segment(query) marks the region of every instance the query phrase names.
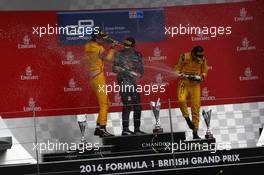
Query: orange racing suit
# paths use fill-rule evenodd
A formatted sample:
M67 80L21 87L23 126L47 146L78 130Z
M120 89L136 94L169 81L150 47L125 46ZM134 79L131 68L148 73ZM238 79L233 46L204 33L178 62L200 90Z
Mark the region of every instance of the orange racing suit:
M200 102L200 81L193 81L186 78L182 78L178 83L177 94L179 102L180 109L183 115L183 117L189 117L189 114L187 106L187 97L190 96L190 102L192 117L192 121L194 126L194 130L198 130L199 126L199 122ZM192 52L188 52L188 53L181 54L179 58L175 67L175 69L176 73L180 74L191 75L195 75L202 76L203 78L207 76L208 68L206 59L199 60L192 58L191 53Z
M97 123L101 126L105 126L107 122L107 115L109 107L109 102L108 97L105 91L100 90L99 86L104 87L106 86L106 81L104 73L104 61L112 61L114 57L114 49L110 49L107 55L105 55L105 51L104 47L100 44L94 41L89 41L85 46L86 59L86 63L87 63L90 80L89 82L92 89L96 94L100 109L99 110L98 118L97 119Z

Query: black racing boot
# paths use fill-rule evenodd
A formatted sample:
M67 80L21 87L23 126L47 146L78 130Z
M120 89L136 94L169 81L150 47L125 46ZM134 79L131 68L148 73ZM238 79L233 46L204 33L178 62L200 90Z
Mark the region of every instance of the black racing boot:
M99 136L100 134L100 128L98 127L96 128L95 129L94 134L95 136Z
M139 129L141 128L135 128L134 133L136 135L138 135L147 134Z
M189 117L184 117L189 127L189 128L193 130L194 128L194 126L192 122Z
M99 136L100 134L100 125L101 124L97 123L94 133L95 136Z
M130 131L128 127L125 127L124 129L123 127L122 136L127 135L132 135L133 133L134 132Z
M194 130L193 133L193 139L201 139L198 134L197 130Z
M107 131L105 126L100 126L99 133L99 137L112 137L115 136Z

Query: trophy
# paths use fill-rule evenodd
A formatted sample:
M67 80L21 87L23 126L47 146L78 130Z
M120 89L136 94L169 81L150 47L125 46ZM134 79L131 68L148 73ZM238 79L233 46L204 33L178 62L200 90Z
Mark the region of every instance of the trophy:
M257 143L257 147L259 147L264 146L264 127L261 128L260 137Z
M154 115L156 122L154 130L153 128L153 133L163 133L163 128L161 128L159 113L161 104L160 102L160 98L159 97L156 103L152 101L150 103L151 109Z
M213 135L210 130L210 126L211 116L212 110L210 110L206 112L205 111L204 109L202 112L203 117L207 127L207 132L206 130L205 138L208 139L214 138Z
M86 142L85 135L84 137L85 134L85 130L87 122L86 124L86 117L87 119L86 115L77 115L77 119L81 133L81 143L85 143Z

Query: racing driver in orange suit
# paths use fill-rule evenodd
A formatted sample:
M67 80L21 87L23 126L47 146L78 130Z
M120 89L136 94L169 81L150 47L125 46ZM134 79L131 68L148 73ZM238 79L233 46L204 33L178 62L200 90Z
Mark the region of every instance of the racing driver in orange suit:
M176 74L180 79L177 90L177 95L181 112L187 123L189 128L193 130L193 139L202 139L198 135L197 130L198 132L199 124L200 101L200 84L203 79L207 76L208 69L207 62L204 56L204 50L202 46L196 46L191 51L180 55L175 67ZM190 104L191 108L192 120L189 118L189 114L187 106L187 99L188 95L190 98Z
M97 125L94 134L95 135L102 137L106 137L115 136L111 134L106 130L107 119L107 115L109 107L109 100L106 92L105 92L99 87L105 87L106 85L106 81L104 73L104 62L110 62L113 60L115 51L113 47L112 46L106 55L105 50L105 49L102 44L105 42L105 37L106 39L107 35L101 31L92 33L92 38L85 46L85 51L86 57L85 61L88 66L89 78L89 82L92 89L95 93L96 94L99 105L99 111L97 121Z

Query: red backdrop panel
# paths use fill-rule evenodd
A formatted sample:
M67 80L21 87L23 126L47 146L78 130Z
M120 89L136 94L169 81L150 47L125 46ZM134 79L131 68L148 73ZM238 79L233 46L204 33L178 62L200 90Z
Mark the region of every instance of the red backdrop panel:
M264 50L263 46L264 32L263 20L264 16L262 1L227 4L184 6L170 7L164 9L166 26L177 26L181 25L198 26L218 26L231 27L232 34L220 36L213 38L208 35L179 35L172 37L167 36L167 40L160 42L150 42L138 43L137 48L144 55L145 74L138 84L166 84L166 93L141 94L144 109L149 109L149 102L160 97L163 103L162 108L168 107L168 100L177 101L176 90L178 80L172 75L172 70L180 53L189 52L193 46L198 45L204 46L209 68L208 76L202 84L202 105L212 105L243 102L263 101L264 91L264 77L263 72ZM38 114L42 116L83 113L93 113L98 111L97 99L89 87L87 70L83 61L84 55L83 46L63 46L59 45L57 36L51 35L40 38L32 34L32 26L57 25L56 12L14 12L0 12L1 17L0 32L1 66L0 71L1 91L0 112L3 117L17 117L32 116L31 111L34 107ZM119 93L111 93L109 97L112 104L111 111L121 111ZM111 71L111 65L106 65L107 82L111 85L117 78ZM173 102L171 107L177 107L177 102Z

